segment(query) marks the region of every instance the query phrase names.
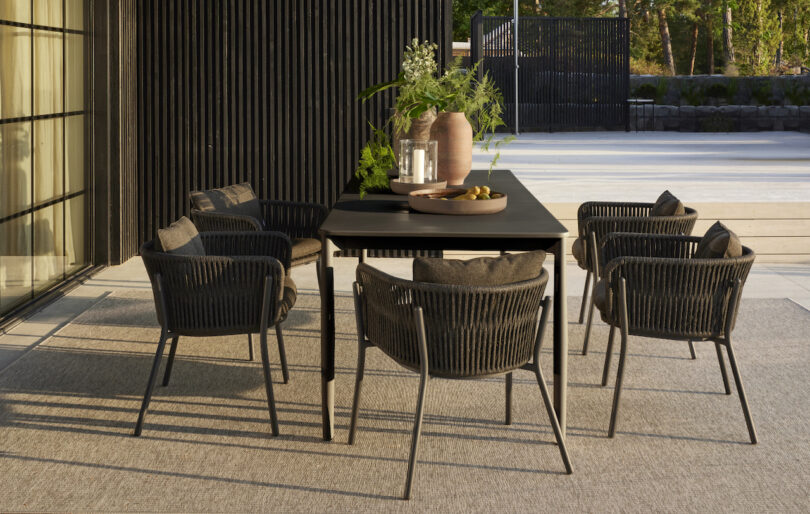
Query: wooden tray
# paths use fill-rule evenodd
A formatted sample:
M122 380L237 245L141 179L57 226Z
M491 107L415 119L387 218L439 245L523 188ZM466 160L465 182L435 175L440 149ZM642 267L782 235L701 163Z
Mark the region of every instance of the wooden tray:
M399 179L392 178L389 184L393 192L399 194L406 195L413 191L420 190L424 190L445 189L447 186L447 182L443 181L432 183L416 183L400 182Z
M418 211L428 213L458 215L474 215L493 214L504 210L507 205L507 195L505 194L499 198L487 200L463 200L441 199L446 196L455 196L464 192L464 189L453 188L436 190L428 189L413 191L408 195L408 202L411 208Z

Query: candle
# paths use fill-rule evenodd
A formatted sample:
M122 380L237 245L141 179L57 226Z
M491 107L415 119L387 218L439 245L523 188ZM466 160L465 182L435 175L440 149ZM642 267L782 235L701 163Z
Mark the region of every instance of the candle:
M412 168L413 172L412 175L414 183L424 183L425 179L425 149L414 149L412 156Z

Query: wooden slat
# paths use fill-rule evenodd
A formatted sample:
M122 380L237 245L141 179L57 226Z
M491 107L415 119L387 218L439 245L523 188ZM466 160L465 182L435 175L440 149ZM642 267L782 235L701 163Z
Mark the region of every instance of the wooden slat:
M126 252L133 256L140 242L154 237L156 230L189 213L188 192L193 189L218 187L242 180L250 182L261 198L317 202L331 207L352 176L361 148L370 135L367 120L381 127L394 98L393 90L365 104L357 101L356 94L376 82L393 79L398 74L403 49L412 37L439 42L439 64L443 67L451 55L452 3L448 0L375 0L336 2L332 0L220 0L144 1L126 0L137 9L138 70L136 87L139 97L136 127L141 137L128 139L137 147L137 180L131 191L137 198L137 223L130 224L137 236L128 241Z

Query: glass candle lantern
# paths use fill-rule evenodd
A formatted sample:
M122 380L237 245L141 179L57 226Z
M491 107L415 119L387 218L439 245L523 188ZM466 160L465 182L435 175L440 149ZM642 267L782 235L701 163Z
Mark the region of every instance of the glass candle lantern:
M433 183L438 181L437 172L437 152L438 144L436 140L429 141L405 139L400 141L399 164L399 178L400 182L414 183Z

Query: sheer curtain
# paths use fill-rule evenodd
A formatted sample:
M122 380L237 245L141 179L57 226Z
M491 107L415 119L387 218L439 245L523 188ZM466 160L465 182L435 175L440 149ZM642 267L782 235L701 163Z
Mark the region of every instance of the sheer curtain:
M31 115L31 29L3 25L0 29L0 120ZM6 218L30 206L31 192L31 121L0 124L0 218ZM32 279L31 266L30 215L0 223L0 308L30 294ZM0 18L13 21L30 22L30 11L28 2L16 2L0 1Z

